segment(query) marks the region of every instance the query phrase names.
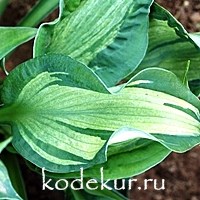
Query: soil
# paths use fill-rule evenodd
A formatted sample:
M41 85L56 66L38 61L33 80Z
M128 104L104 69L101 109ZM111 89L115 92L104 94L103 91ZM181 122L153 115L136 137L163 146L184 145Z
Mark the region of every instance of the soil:
M134 178L138 179L137 184L132 191L129 192L129 199L132 200L200 200L200 172L199 174L200 163L199 155L200 149L200 145L187 153L181 154L173 153L160 164L145 173ZM184 26L189 32L200 31L200 0L158 0L156 1L169 10ZM41 188L42 181L41 176L30 171L25 165L23 161L21 161L22 169L29 200L64 200L63 192L53 191L42 191ZM35 0L25 0L21 1L17 0L11 0L6 11L0 20L0 26L14 26L21 18L37 1ZM7 62L7 68L10 70L20 63L32 57L31 47L33 40L19 47ZM157 179L158 183L158 187L160 187L162 179L165 179L165 189L158 191L154 189L152 184L149 183L147 190L139 189L137 187L143 185L145 179ZM55 13L50 17L45 20L51 20L56 16ZM3 76L2 72L0 75Z

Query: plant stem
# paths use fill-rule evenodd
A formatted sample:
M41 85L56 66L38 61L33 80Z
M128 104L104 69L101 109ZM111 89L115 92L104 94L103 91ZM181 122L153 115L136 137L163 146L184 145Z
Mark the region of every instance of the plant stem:
M0 0L0 17L1 17L3 13L6 8L9 1L10 0Z
M37 25L47 16L54 10L55 10L57 6L58 8L59 0L40 0L31 10L18 24L18 26L22 26L33 27Z
M2 108L0 108L0 124L4 124L4 125L11 121L11 119L14 119L15 115L16 115L14 106L10 106L6 107L6 106Z

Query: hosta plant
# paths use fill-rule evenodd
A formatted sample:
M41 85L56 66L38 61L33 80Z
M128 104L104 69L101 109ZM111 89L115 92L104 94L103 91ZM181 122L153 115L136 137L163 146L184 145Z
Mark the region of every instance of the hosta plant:
M23 187L18 186L23 184L17 164L18 153L25 159L28 167L38 173L42 174L42 169L46 169L46 176L53 179L54 183L59 179L67 179L71 181L76 178L80 178L80 170L84 169L84 183L90 178L95 179L97 185L100 180L100 170L104 168L104 180L111 180L131 177L144 172L162 161L172 152L184 153L200 143L200 102L198 98L200 91L200 37L198 33L188 33L180 23L166 10L151 0L115 0L111 1L103 0L73 0L41 1L22 19L19 27L0 27L0 57L3 71L6 71L5 61L16 47L29 40L34 38L33 53L33 58L21 64L7 74L1 85L1 95L0 122L1 127L0 150L0 199L27 199ZM84 189L75 192L71 187L66 189L66 194L72 199L127 199L120 194L110 189L90 191L84 185ZM56 7L59 7L59 17L52 22L42 24L37 28L30 27L37 24Z

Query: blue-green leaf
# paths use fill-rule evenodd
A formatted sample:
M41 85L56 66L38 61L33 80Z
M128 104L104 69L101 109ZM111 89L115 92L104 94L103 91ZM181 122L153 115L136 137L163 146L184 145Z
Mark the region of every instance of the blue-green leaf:
M67 4L64 8L61 0L60 7L60 18L54 22L49 24L42 24L40 28L35 41L34 52L34 56L43 55L49 53L58 53L68 55L88 65L108 86L112 86L119 82L123 78L132 72L140 63L145 55L148 44L148 38L149 8L153 0L114 0L110 1L104 0L88 0L82 2L74 12L64 15L66 9L68 10Z
M22 200L22 198L17 194L12 185L6 168L0 159L0 199L5 200Z
M163 153L155 157L151 155L147 156L152 158L151 164L142 166L137 166L140 171L149 168L162 160L170 151L183 152L187 151L200 142L200 102L178 79L174 74L165 70L155 68L145 70L139 73L123 88L119 92L112 93L110 92L118 90L113 88L107 88L92 71L83 64L63 55L48 55L43 57L39 57L24 63L11 72L5 81L3 87L2 100L5 105L0 111L0 118L2 123L8 122L12 127L13 139L12 144L20 154L28 160L40 167L45 167L47 171L56 172L68 172L79 171L81 167L86 168L109 161L109 156L116 155L123 153L129 156L128 152L139 148L136 142L140 139L151 140L158 143L158 147L163 149ZM152 147L152 154L157 151L155 147ZM123 173L118 175L122 177ZM16 82L13 86L13 81Z
M200 44L200 33L188 33L183 27L168 11L161 7L156 4L153 4L150 17L149 38L149 44L146 56L135 73L143 69L150 67L157 67L164 68L173 72L182 80L184 79L187 63L189 59L190 65L187 75L188 80L199 79L200 77L200 48L199 50Z
M10 52L18 46L32 39L36 35L37 29L33 28L21 27L0 27L0 60L3 58Z

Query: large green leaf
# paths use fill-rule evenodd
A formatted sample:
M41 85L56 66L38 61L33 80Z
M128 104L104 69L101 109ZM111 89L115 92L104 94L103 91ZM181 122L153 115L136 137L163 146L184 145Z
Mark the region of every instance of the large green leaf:
M73 111L73 103L77 97L69 96L70 93L74 94L73 87L79 87L99 91L108 93L105 87L98 78L91 70L82 64L64 56L54 55L56 56L47 56L43 58L30 61L15 69L16 73L10 73L9 77L5 82L6 85L3 90L2 98L4 103L10 106L2 110L2 116L1 120L8 121L11 119L13 134L14 132L13 144L18 151L26 158L36 164L39 162L40 167L45 166L50 170L56 171L71 170L77 169L79 168L78 164L86 165L88 161L95 157L98 151L103 147L110 132L108 131L103 131L103 134L100 138L101 131L95 130L84 130L83 128L75 127L63 119L59 119L62 115L65 116L65 112L59 114L58 111L68 105L69 105ZM35 107L32 107L30 114L31 120L26 114L26 109L29 113L29 106L24 110L17 106L15 100L20 96L24 99L22 91L27 83L31 85L38 91L28 92L28 99L25 99L29 101L32 95L36 97L35 94L42 90L42 88L49 85L51 89L51 82L59 87L60 91L53 87L49 94L41 94L44 101L42 104L49 101L47 111L51 109L51 102L55 102L57 98L61 100L57 105L63 107L61 108L57 107L54 111L58 112L52 119L45 118L38 121L32 116L31 112L35 110L39 103L34 102ZM49 137L53 138L51 145L43 148L48 139L46 129L49 125ZM97 156L94 162L100 162L105 161L105 157ZM65 92L63 84L71 90ZM24 131L29 134L24 137L21 137ZM72 100L70 104L66 98L67 96ZM24 127L23 122L27 122L27 126ZM40 122L43 127L43 128L37 123ZM45 137L41 140L41 134ZM56 77L52 79L51 75ZM41 151L43 155L43 159L41 156ZM36 101L40 100L40 96L39 99L35 99ZM64 137L65 133L69 133ZM83 74L85 79L82 79ZM14 79L16 84L13 84ZM22 142L25 144L21 146ZM85 131L88 134L84 134ZM57 85L57 83L62 85ZM18 122L16 123L16 118ZM45 98L47 97L52 99Z
M3 58L10 52L18 46L30 40L31 39L36 35L37 29L33 28L21 27L0 27L0 60Z
M73 12L67 14L63 10L63 5L62 0L60 6L60 18L53 23L47 24L42 24L40 28L35 41L34 52L34 56L43 55L49 53L58 53L68 55L86 64L95 71L108 86L112 86L119 82L123 78L132 72L139 64L145 55L148 44L148 36L149 8L153 0L113 0L109 1L105 0L88 0L86 1L82 1L81 5ZM68 10L68 6L64 6L64 10ZM66 15L62 16L64 12Z
M83 176L86 178L94 177L101 180L106 180L111 179L111 180L124 178L128 178L143 173L149 169L153 167L164 160L171 152L170 150L158 142L155 142L148 140L141 139L134 142L135 143L131 142L129 146L126 145L122 151L115 154L109 155L107 162L103 163L87 169L83 170ZM80 172L68 173L52 173L45 171L46 176L56 178L80 178ZM32 165L29 163L29 167L36 172L41 173L41 169ZM114 150L111 149L116 147L113 146L108 148L108 154Z
M162 161L169 155L171 151L162 145L156 142L150 142L146 140L140 140L140 143L144 143L140 147L139 144L135 146L132 150L122 152L108 157L108 161L106 163L97 165L91 168L87 169L85 169L83 173L84 177L95 177L102 180L106 180L111 179L111 180L124 178L128 178L143 173L147 170L153 167ZM80 173L57 174L53 174L46 172L47 175L55 177L78 178L80 177Z
M107 149L109 149L108 156L116 155L120 153L125 153L129 156L128 152L138 148L138 139L142 138L158 142L160 146L158 147L168 150L163 150L163 154L152 158L152 163L157 163L163 159L170 151L183 152L190 149L200 142L200 125L199 118L200 102L190 91L181 84L174 74L164 70L154 68L145 70L134 77L127 87L116 93L111 94L107 91L114 91L114 88L108 90L91 70L84 65L68 57L60 55L49 55L31 60L19 66L11 72L5 81L3 87L2 99L5 105L0 111L0 116L1 122L7 122L11 124L13 135L13 144L17 151L28 160L40 167L44 167L48 170L54 172L62 172L79 171L81 167L86 168L107 161ZM162 87L161 80L165 83ZM152 152L157 150L153 147ZM124 175L119 174L120 178Z
M9 176L6 168L0 159L0 199L5 200L22 200L22 199L16 192L13 187L9 178Z
M179 77L183 80L188 60L190 60L190 66L189 71L187 75L189 80L196 79L200 79L200 50L198 46L200 47L200 33L193 33L189 34L175 18L166 10L156 4L153 4L150 17L149 38L149 44L146 56L140 65L137 71L141 70L148 67L158 67L167 69L175 73Z

